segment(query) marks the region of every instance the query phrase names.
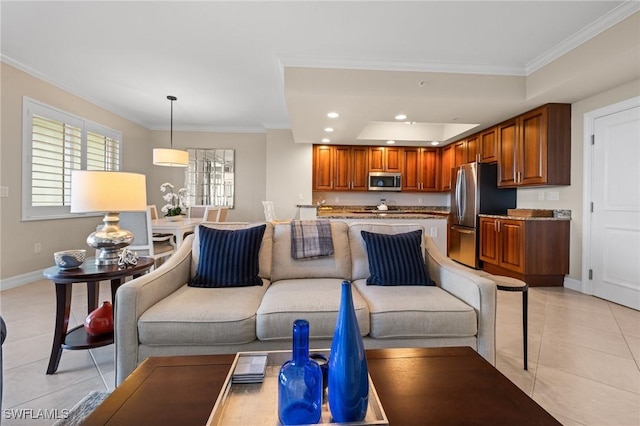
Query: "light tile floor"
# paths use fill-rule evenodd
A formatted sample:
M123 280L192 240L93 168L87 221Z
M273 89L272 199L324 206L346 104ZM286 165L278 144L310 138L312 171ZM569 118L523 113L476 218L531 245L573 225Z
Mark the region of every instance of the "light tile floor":
M529 371L523 371L521 293L498 291L497 332L497 368L565 425L640 425L640 312L593 297L563 288L530 288L529 293ZM112 390L114 386L113 345L87 351L64 351L58 372L52 376L45 374L51 347L55 308L54 288L50 282L43 280L0 293L0 312L7 323L8 337L4 346L4 394L2 425L48 425L55 421L43 418L17 420L12 417L12 409L31 409L35 418L39 409L48 409L53 415L71 407L91 390ZM84 285L76 284L74 288L70 326L80 324L86 315L86 293ZM108 284L101 285L101 300L109 300Z

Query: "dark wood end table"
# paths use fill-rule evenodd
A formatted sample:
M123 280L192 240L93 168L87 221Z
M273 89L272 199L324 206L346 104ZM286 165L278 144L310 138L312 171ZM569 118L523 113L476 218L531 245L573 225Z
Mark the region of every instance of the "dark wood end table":
M154 259L146 257L140 257L136 266L121 268L116 265L108 266L98 266L93 263L93 259L89 259L80 267L75 269L63 270L55 266L47 269L43 272L44 276L55 284L56 296L56 319L52 349L46 374L54 374L58 368L63 349L73 350L88 349L107 345L114 342L113 333L96 336L89 335L82 324L68 331L68 326L71 304L72 284L86 282L87 290L88 314L97 308L99 295L99 281L111 280L111 293L112 303L115 303L115 295L117 290L124 282L126 278L131 276L135 278L144 274L154 265Z

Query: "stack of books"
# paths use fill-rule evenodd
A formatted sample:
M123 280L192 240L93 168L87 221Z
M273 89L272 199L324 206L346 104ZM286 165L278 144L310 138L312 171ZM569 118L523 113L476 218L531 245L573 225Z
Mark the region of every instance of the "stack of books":
M267 362L267 355L254 355L244 354L239 356L237 362L232 378L232 383L259 383L263 382L265 374Z

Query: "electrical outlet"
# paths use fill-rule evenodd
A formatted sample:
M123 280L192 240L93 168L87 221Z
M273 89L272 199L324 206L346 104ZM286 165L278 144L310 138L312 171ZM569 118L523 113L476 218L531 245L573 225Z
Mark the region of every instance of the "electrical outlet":
M431 227L430 230L430 236L433 237L437 237L437 228L435 227Z
M305 199L304 198L303 194L301 193L298 194L298 199L301 200Z
M418 204L422 204L423 200L422 197L418 197Z
M538 201L544 201L545 199L545 195L544 191L539 191L538 194Z
M7 186L0 186L0 196L1 198L5 198L9 196L9 187Z
M559 192L557 191L549 191L551 192L547 192L547 200L550 201L558 201L559 199Z
M42 249L42 247L41 243L34 243L34 254L38 254L41 253Z
M337 197L334 198L336 203L340 202L340 197L335 196Z

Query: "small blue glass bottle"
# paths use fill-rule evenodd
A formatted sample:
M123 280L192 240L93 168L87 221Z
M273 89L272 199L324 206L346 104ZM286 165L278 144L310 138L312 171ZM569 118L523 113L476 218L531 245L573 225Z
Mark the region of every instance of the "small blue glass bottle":
M318 423L321 417L323 385L321 368L317 363L309 358L309 322L298 318L293 325L293 348L292 359L283 364L279 373L278 398L278 414L281 423L285 425L310 424Z

